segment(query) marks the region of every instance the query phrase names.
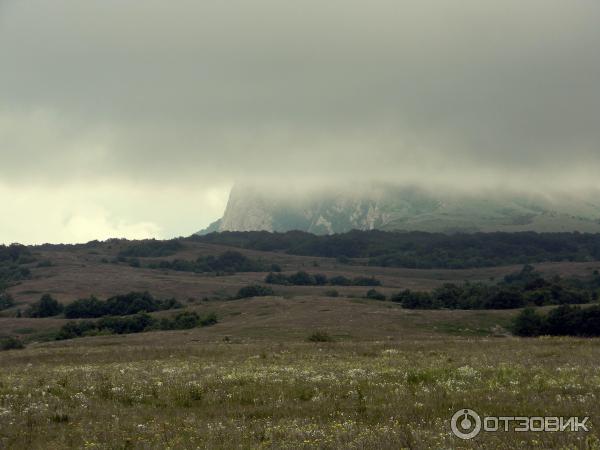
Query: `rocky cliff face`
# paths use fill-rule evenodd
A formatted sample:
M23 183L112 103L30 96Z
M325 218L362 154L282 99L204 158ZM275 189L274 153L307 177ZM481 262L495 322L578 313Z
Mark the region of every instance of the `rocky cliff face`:
M600 205L595 203L592 196L584 198L501 195L450 195L445 193L435 194L415 188L384 186L351 193L345 191L325 190L307 195L273 193L260 189L242 185L233 187L224 216L201 233L216 231L250 231L255 230L278 231L300 230L320 234L340 233L353 229L366 230L370 229L443 232L512 231L567 231L600 232Z

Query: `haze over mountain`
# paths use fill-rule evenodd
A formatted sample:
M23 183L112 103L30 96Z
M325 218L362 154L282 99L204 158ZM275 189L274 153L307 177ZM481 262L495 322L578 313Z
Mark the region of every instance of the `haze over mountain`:
M508 0L489 2L478 0L345 0L285 2L279 0L179 1L144 1L4 0L0 2L0 198L4 220L0 220L0 240L6 243L76 242L113 237L166 238L190 234L222 216L232 184L238 180L268 184L267 192L281 191L291 182L311 191L323 185L380 182L417 186L429 194L385 195L359 202L333 197L280 214L262 212L251 220L283 227L300 216L310 229L326 230L358 225L487 228L545 212L543 223L553 213L570 215L571 201L534 200L535 209L523 208L521 199L491 199L482 206L446 198L447 189L471 192L568 192L597 190L600 167L600 3L596 0ZM596 219L575 199L576 215ZM239 208L231 206L225 215L226 223ZM333 213L341 208L360 213ZM231 224L246 226L238 218Z
M256 230L279 231L300 230L320 234L340 233L354 229L365 230L375 229L386 230L445 232L534 231L567 231L600 232L600 203L597 195L589 194L534 194L491 192L462 193L445 190L428 190L421 187L380 184L353 190L328 187L307 192L288 190L283 186L274 191L271 187L262 187L240 184L232 189L223 217L201 232L203 234L214 231L252 231Z

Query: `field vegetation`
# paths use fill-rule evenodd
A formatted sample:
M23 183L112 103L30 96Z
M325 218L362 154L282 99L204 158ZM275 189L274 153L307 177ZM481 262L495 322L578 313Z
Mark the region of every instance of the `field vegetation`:
M482 283L466 283L461 286L451 283L447 283L431 292L413 292L409 290L405 290L393 296L390 300L400 303L404 308L419 309L510 309L528 306L562 305L567 304L585 304L598 299L598 293L600 289L600 275L596 272L588 279L576 279L555 277L550 280L545 280L531 265L526 265L520 272L507 275L502 281L496 284Z
M590 433L483 433L471 441L460 441L450 433L450 418L456 410L467 407L483 415L530 415L583 416L600 417L600 387L599 348L595 340L565 338L521 339L411 339L398 342L332 341L319 336L301 341L202 342L172 345L162 343L161 333L149 334L143 344L121 342L112 336L69 341L56 345L3 352L0 356L0 445L6 448L157 448L195 448L218 449L247 448L402 449L458 448L565 449L599 449L596 427Z
M461 268L488 267L502 265L536 263L547 261L587 261L600 259L600 234L564 233L542 233L530 232L508 233L498 232L448 235L443 233L364 231L353 230L347 233L320 236L298 231L292 231L284 233L254 232L231 232L213 233L203 236L194 236L190 239L200 242L267 251L283 251L290 254L342 258L351 263L350 258L368 259L369 264L379 266L431 269L436 268Z
M265 283L284 285L307 286L322 286L326 285L339 286L378 286L382 283L373 277L355 277L351 279L341 275L330 277L322 273L310 274L305 271L300 271L287 275L283 273L269 273L265 279Z
M338 254L333 239L331 257L292 255L286 246L270 252L239 246L237 250L196 239L133 242L114 240L77 245L15 247L8 263L29 270L28 277L0 282L0 351L0 448L33 449L60 448L138 449L191 448L222 449L240 448L399 449L459 448L599 449L600 354L598 349L600 265L582 245L589 237L575 237L576 247L562 246L569 236L536 239L522 254L539 255L539 242L557 244L545 256L577 254L573 261L561 262L466 269L415 269L372 265L375 253ZM485 415L590 416L591 427L588 433L482 433L472 441L460 441L450 433L450 417L464 407ZM240 261L206 271L155 270L151 265L177 261ZM243 271L247 262L260 262L281 283L265 283L265 271ZM504 254L511 254L519 238L510 237ZM404 301L406 292L418 299L414 307ZM480 242L504 238L500 235L474 239ZM454 258L463 251L459 248L446 254Z

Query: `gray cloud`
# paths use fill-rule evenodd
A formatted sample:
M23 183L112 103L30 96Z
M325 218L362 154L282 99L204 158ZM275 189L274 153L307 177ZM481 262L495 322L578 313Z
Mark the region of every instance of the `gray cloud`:
M274 0L190 1L19 1L4 0L0 5L0 183L15 190L24 183L44 189L51 185L72 185L84 190L89 183L115 186L133 182L153 193L160 184L191 193L223 188L239 178L298 180L342 180L373 177L401 182L422 181L460 186L496 183L508 187L598 187L596 172L600 167L600 3L594 0L543 0L483 2L479 0L376 0L369 2L350 0L283 2Z

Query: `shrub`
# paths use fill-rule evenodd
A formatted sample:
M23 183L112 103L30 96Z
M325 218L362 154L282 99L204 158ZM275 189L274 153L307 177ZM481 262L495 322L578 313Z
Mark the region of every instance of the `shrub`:
M326 275L322 274L316 274L312 277L314 277L315 284L320 286L325 285L328 283L328 280Z
M141 267L141 264L139 259L137 258L131 258L129 261L129 263L130 267L134 267L137 268Z
M0 311L3 310L10 308L14 306L15 306L15 302L13 298L10 294L6 293L0 292Z
M162 261L150 263L148 267L152 269L160 269L200 273L232 274L238 272L263 272L269 270L272 272L281 272L281 267L276 264L269 265L260 260L254 260L249 258L237 251L227 251L216 257L212 255L199 257L195 260L186 260L176 259L172 261Z
M276 273L270 272L265 278L265 282L270 284L287 285L289 284L288 278L283 274L281 273Z
M513 323L513 332L518 335L526 337L542 335L565 336L595 337L600 336L600 306L593 306L585 309L568 305L562 305L552 310L544 316L538 314L534 311L527 309L522 311L515 319Z
M393 296L392 301L401 302L405 308L436 309L444 308L451 309L514 309L529 305L572 304L578 304L589 303L594 297L595 289L595 280L582 280L578 279L568 280L555 279L550 282L545 281L541 282L536 278L531 282L527 281L527 277L516 276L512 278L505 277L511 281L509 285L504 281L494 285L489 285L482 283L466 283L460 286L451 283L447 283L429 293L416 293L406 290ZM529 269L524 273L530 273Z
M27 259L32 259L33 257L31 253L27 247L21 244L12 244L9 246L7 246L0 244L0 262L16 262L21 261Z
M346 277L342 276L334 276L329 279L329 284L334 285L344 286L348 286L352 284L352 281Z
M65 317L70 318L96 318L108 315L116 316L136 314L142 312L151 312L178 308L182 307L181 303L172 298L162 300L153 298L153 296L147 292L129 292L131 293L114 296L104 301L99 300L93 296L89 298L76 300L65 307Z
M318 273L313 275L303 271L298 271L298 272L288 275L281 273L269 273L265 279L265 282L271 284L289 285L312 286L335 285L348 286L352 285L359 286L377 286L381 285L381 282L372 277L357 277L352 280L343 276L335 276L329 279L326 275Z
M174 317L170 318L163 318L159 320L144 313L129 317L105 317L96 321L72 321L67 323L60 329L55 338L58 340L70 339L78 337L105 334L123 334L136 333L154 330L168 330L189 329L201 326L208 326L217 323L217 317L214 313L210 313L205 316L201 316L194 312L189 312L185 311L178 314Z
M154 320L152 317L145 313L141 313L131 317L106 317L101 319L96 323L96 327L100 330L108 330L113 333L118 334L138 333L144 331L153 324Z
M194 328L198 326L200 322L200 316L195 312L191 312L185 311L175 316L172 322L173 324L173 329L189 329Z
M307 340L311 342L332 342L334 341L333 337L326 332L322 331L316 331L307 337Z
M7 337L9 338L4 338L0 340L0 350L4 351L9 350L18 349L22 349L25 347L21 340L17 338L13 337Z
M106 309L106 304L100 300L93 296L92 297L77 300L65 306L64 311L66 318L94 318L103 316L107 314Z
M53 266L53 263L49 260L45 260L38 262L37 266L38 268L51 267Z
M414 292L407 289L393 296L391 300L395 302L401 303L403 308L414 309L434 309L433 299L430 293L422 292Z
M487 299L485 300L484 304L487 309L512 309L521 307L525 305L525 301L523 295L518 291L510 289L501 289L493 294Z
M288 277L290 284L295 285L315 285L316 283L315 278L306 272L304 271L298 271L297 273L293 274Z
M172 298L163 300L155 299L152 295L147 292L131 292L127 294L114 296L106 300L106 314L113 315L124 315L135 314L143 311L148 312L178 308L182 307L181 303Z
M517 335L526 337L537 336L541 334L543 330L543 318L539 315L531 308L525 308L514 320L512 330Z
M0 284L19 281L22 280L27 279L31 277L31 271L26 267L21 266L15 263L9 263L7 264L0 264Z
M205 316L200 318L200 325L203 326L209 326L218 323L218 319L216 313L212 312L213 313L209 313Z
M39 318L55 316L63 312L63 305L49 295L50 294L46 294L41 297L39 301L31 305L28 312L28 316L33 317Z
M119 257L158 257L169 256L183 249L185 247L177 240L158 241L153 239L151 240L141 241L129 245L119 253Z
M274 291L269 287L258 285L250 285L241 288L238 292L236 296L237 299L245 298L265 296L270 296L274 295Z
M374 289L370 289L366 294L366 298L377 300L386 300L386 296L383 294Z
M381 282L373 277L357 277L352 280L352 284L356 286L380 286Z

